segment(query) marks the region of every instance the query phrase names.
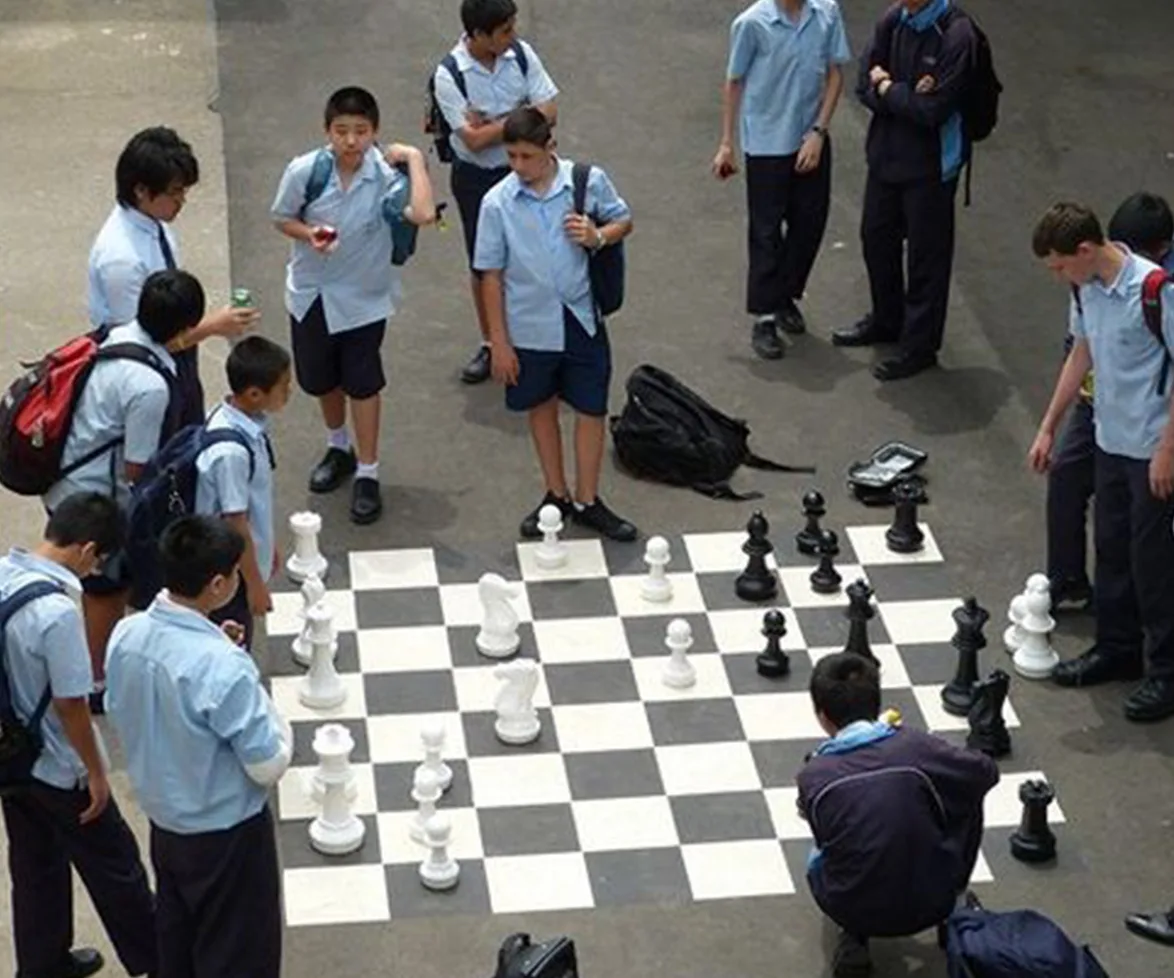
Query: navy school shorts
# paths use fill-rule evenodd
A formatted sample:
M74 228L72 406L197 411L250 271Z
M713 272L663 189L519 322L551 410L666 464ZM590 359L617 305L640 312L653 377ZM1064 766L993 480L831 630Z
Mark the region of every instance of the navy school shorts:
M516 349L519 365L518 384L506 388L506 406L513 411L528 411L557 396L582 415L606 417L612 368L609 342L604 324L600 323L594 336L590 336L569 309L564 306L564 350L560 352Z
M291 341L296 379L303 392L310 396L320 397L340 389L353 400L364 400L381 392L386 383L382 360L381 349L387 323L382 320L340 333L331 334L328 330L320 295L300 322L290 315Z

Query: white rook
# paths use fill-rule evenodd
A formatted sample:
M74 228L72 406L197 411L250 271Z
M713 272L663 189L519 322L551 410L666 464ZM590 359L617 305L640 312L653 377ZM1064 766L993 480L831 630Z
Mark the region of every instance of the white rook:
M319 759L319 766L313 778L313 799L321 805L320 815L310 824L309 833L312 848L327 855L342 855L353 852L362 846L365 835L365 824L352 812L357 793L354 775L350 765L350 756L354 748L354 741L347 728L339 724L328 724L317 728L312 747Z
M286 563L287 573L293 580L300 583L310 574L314 574L321 578L325 578L328 567L327 561L320 552L318 539L322 526L322 518L317 514L308 511L293 513L289 519L289 526L294 538L295 546Z

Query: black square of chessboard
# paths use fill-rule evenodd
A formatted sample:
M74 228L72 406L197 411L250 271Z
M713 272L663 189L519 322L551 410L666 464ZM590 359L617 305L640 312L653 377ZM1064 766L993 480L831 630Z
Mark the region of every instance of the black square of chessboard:
M674 797L669 799L681 844L693 844L750 839L770 839L775 837L774 825L765 797L760 790L709 794Z
M493 913L484 861L479 859L462 859L459 864L461 872L456 887L446 891L432 891L421 884L417 863L384 866L389 896L390 919L439 916L484 916Z
M705 572L696 574L698 586L707 609L711 611L738 610L755 607L759 607L764 610L774 607L788 607L786 594L780 581L776 596L762 602L748 602L738 597L734 590L736 575L716 572Z
M540 805L494 808L478 810L478 819L484 852L487 857L525 855L564 852L577 852L581 848L572 808L569 804L546 804Z
M642 544L622 543L604 539L602 546L608 572L611 576L630 574L641 575L648 573L648 567L644 560L645 548ZM693 567L682 536L675 534L663 534L670 547L670 562L667 569L669 573L684 573L692 571Z
M654 749L646 749L576 753L563 756L571 797L577 801L664 795L665 789Z
M693 643L690 650L691 654L709 653L718 651L711 624L706 614L684 614L629 617L622 619L622 625L632 657L668 655L669 651L665 643L668 625L676 618L683 618L691 626Z
M808 689L813 668L810 656L807 651L787 651L790 667L789 675L779 678L763 677L757 670L758 653L727 653L722 656L723 665L733 693L739 695L799 690L804 692Z
M746 740L735 702L730 698L717 698L645 703L645 709L654 743L659 746L732 742Z
M316 732L321 725L317 722L307 722L298 721L291 723L293 741L291 767L317 767L319 760L313 748L313 742ZM366 721L359 719L334 719L332 723L345 727L352 736L354 743L354 749L350 757L352 763L367 763L371 755Z
M478 626L449 626L447 630L452 663L455 668L476 667L484 667L491 665L492 661L479 652L476 645L476 636L480 630ZM539 655L533 624L526 622L519 622L517 630L519 641L519 649L511 658L522 658L537 660Z
M802 740L776 740L751 742L750 749L763 787L768 789L772 788L793 787L796 782L796 773L806 763L806 759L822 742L817 739L806 739Z
M470 757L514 756L527 754L556 753L560 750L556 726L550 708L537 708L540 727L539 736L529 744L513 745L504 743L496 736L494 729L497 719L497 712L468 712L460 715L467 750Z
M849 634L850 624L845 614L847 600L845 596L844 606L795 608L792 612L799 626L805 645L809 648L821 649L834 647L843 648L846 644ZM889 644L889 636L884 624L882 616L878 614L869 622L868 631L871 642L875 644Z
M958 652L948 643L903 644L900 649L901 657L912 685L943 685L952 679L956 671L958 660Z
M544 666L544 673L551 703L555 705L578 705L629 702L639 701L640 697L631 661L626 659L614 661L548 664Z
M457 700L452 670L433 670L427 671L388 673L369 673L363 675L365 699L368 713L372 715L397 714L444 713L457 710Z
M395 812L416 811L419 805L411 798L414 782L415 772L419 765L415 762L398 762L394 763L380 763L373 765L373 777L378 810L382 812ZM460 759L451 759L446 761L453 773L453 778L449 788L443 795L439 806L450 809L473 807L469 770L467 761Z
M588 617L613 617L618 613L608 580L603 577L573 580L528 582L527 595L534 621Z
M412 626L434 626L444 624L439 590L435 588L412 588L369 590L354 592L356 620L360 629Z
M313 849L309 840L309 829L312 819L295 819L278 821L276 828L283 869L287 870L327 865L342 866L379 865L382 861L376 817L372 815L359 816L365 827L363 843L357 851L343 855L328 855L320 853Z
M640 905L681 906L691 902L691 890L681 851L677 846L656 849L616 852L589 852L584 855L596 907Z
M516 581L522 576L516 545L476 547L463 548L459 550L445 546L438 545L433 547L438 584L476 584L484 573L496 573L508 580Z
M266 675L273 676L297 677L306 675L307 667L302 665L293 657L292 650L293 635L282 635L267 639L267 650L269 654L266 663ZM356 632L346 631L336 632L337 650L334 662L336 671L340 673L360 673L357 637Z

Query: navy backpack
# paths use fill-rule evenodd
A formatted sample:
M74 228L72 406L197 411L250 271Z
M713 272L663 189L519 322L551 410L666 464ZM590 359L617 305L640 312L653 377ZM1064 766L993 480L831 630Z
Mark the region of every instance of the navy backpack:
M623 306L625 287L626 265L624 242L621 241L592 253L588 257L590 285L597 316L602 319L618 311ZM587 187L591 169L590 163L574 163L572 171L573 195L573 209L578 214L585 214ZM600 228L608 223L595 214L591 214L592 221Z
M997 913L978 908L957 909L946 922L948 978L1110 978L1086 945L1076 945L1052 919L1034 911L1025 910Z

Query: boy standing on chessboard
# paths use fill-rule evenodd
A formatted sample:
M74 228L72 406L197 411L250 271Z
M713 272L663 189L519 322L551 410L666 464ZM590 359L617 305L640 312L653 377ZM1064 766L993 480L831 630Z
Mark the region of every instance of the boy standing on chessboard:
M107 663L109 715L127 754L127 771L141 807L149 819L151 856L156 878L156 925L160 975L280 977L282 941L280 873L268 794L290 765L293 733L274 708L253 659L237 645L243 630L237 622L217 626L209 616L230 602L238 585L246 539L224 520L206 515L180 518L165 531L159 544L165 587L147 610L121 621L111 638Z
M943 923L965 893L976 863L983 833L983 799L1000 778L996 763L982 753L956 747L932 734L900 726L890 714L882 720L879 670L871 660L845 651L819 659L809 686L817 718L829 737L797 775L799 812L810 824L815 846L808 863L808 883L817 905L842 930L832 966L835 978L867 974L871 968L868 938L908 936Z
M271 209L277 228L292 241L286 281L286 303L290 318L295 373L301 390L318 399L327 432L327 452L310 476L309 489L315 493L330 493L354 474L350 518L361 526L377 521L382 512L379 472L380 393L386 385L381 353L387 319L395 313L401 290L400 269L392 264L392 227L401 220L420 227L436 220L433 195L424 155L415 147L392 143L384 152L375 145L381 116L375 97L363 88L345 87L331 94L324 111L327 146L298 156L286 168ZM322 187L314 188L310 182L323 160L329 165ZM348 404L356 443L353 449L347 426Z
M506 386L506 405L511 411L526 412L546 487L542 502L521 521L520 534L524 539L540 539L539 513L548 503L560 508L562 516L611 539L627 543L637 538L637 528L610 510L598 496L611 372L611 353L605 322L597 315L589 277L588 254L616 245L632 232L631 212L602 168L590 168L583 214L574 213L573 162L557 157L550 119L537 107L523 107L511 112L504 122L503 137L512 173L488 191L481 206L474 261L481 278L490 331L492 375ZM560 401L566 401L575 412L574 436L576 477L573 499L565 475L560 424ZM589 215L596 214L603 223L597 225Z
M248 336L234 345L225 364L230 393L211 413L205 425L209 431L231 429L243 440L221 442L208 447L196 459L196 513L223 517L247 542L241 562L241 581L232 600L209 616L215 622L235 621L244 627L244 647L251 650L255 618L273 609L268 585L281 560L275 536L273 471L276 463L268 432L268 417L282 410L290 398L291 362L288 351L263 336Z

